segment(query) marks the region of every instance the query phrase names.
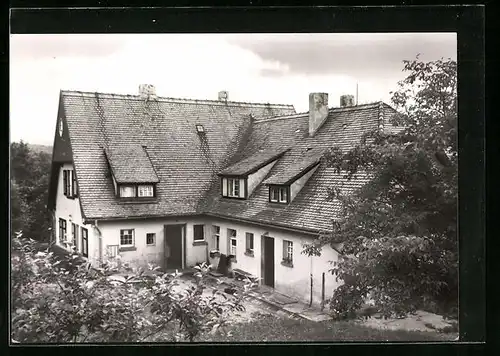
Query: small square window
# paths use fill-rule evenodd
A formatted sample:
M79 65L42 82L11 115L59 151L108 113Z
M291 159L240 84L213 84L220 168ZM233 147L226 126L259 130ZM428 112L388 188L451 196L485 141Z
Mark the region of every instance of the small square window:
M197 124L196 127L197 132L201 133L205 132L204 129L203 125Z
M204 225L195 225L193 226L194 232L194 241L204 241Z
M154 246L156 241L156 234L154 233L147 233L146 236L146 244L149 246Z
M285 186L272 186L274 187L270 187L270 196L269 198L271 202L284 203L288 203L288 188Z
M138 196L141 197L152 197L154 196L154 192L153 185L139 185L138 188Z
M120 197L135 197L136 195L136 191L135 186L126 186L122 185L121 187L120 185Z

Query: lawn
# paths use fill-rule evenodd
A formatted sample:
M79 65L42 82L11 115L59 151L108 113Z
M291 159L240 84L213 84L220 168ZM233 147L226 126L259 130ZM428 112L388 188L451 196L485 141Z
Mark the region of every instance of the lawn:
M198 341L207 342L252 342L295 341L432 341L448 341L453 339L454 335L429 332L423 332L400 330L380 330L360 325L353 321L334 321L316 322L302 319L298 320L274 315L255 315L254 320L244 323L233 324L212 335L205 335Z

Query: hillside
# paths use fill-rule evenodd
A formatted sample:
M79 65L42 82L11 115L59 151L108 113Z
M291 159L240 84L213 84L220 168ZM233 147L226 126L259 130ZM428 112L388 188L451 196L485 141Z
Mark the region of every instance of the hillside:
M29 148L35 152L42 152L52 155L52 150L53 150L52 146L43 145L35 144L28 144Z

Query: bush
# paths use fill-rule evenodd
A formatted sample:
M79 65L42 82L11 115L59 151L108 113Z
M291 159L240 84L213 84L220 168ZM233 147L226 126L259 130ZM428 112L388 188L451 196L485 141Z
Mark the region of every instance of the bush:
M189 340L194 341L201 333L217 329L224 325L231 311L243 309L242 302L244 295L228 296L215 290L211 295L203 292L208 270L206 266L197 266L196 283L186 289L180 286L179 274L161 274L156 267L150 266L149 271L156 272L152 277L146 275L144 270L137 270L120 280L110 278L110 276L124 271L110 262L96 269L73 252L59 257L48 251L37 251L35 240L14 238L12 242L12 330L11 337L13 341L22 343L65 342L133 342L150 340L160 335L168 335L171 341Z

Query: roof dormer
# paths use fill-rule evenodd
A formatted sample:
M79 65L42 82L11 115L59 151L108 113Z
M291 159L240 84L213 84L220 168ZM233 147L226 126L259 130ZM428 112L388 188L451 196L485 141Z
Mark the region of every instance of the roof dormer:
M305 156L300 157L280 171L268 178L264 182L269 188L269 202L273 203L286 204L290 204L319 166L322 151L311 151Z
M105 154L107 159L115 191L115 196L121 200L141 201L154 200L157 196L157 185L159 179L146 151L146 147L137 145L109 145L105 150Z
M221 178L221 193L223 197L232 198L245 199L249 197L255 189L267 175L277 161L284 153L288 151L288 148L281 148L258 152L230 166L223 170L218 174Z

